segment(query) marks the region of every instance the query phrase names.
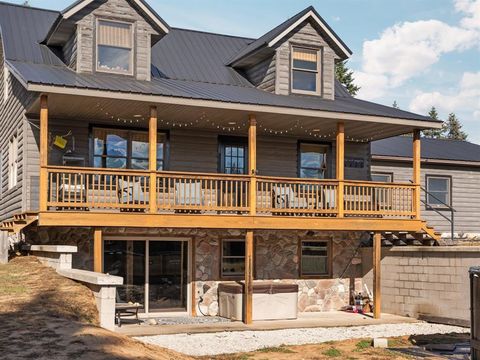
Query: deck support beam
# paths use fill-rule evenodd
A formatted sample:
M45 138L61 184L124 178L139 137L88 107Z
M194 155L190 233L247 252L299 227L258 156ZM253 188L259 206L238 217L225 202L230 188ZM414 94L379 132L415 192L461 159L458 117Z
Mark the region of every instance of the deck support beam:
M340 122L337 124L336 145L336 179L338 180L337 197L337 209L339 218L344 218L344 169L345 139L345 135L344 122Z
M39 151L40 163L39 186L40 191L39 196L39 211L46 211L47 207L48 183L48 172L47 168L48 164L48 95L42 94L40 98L40 128Z
M94 231L94 242L93 247L94 255L93 253L94 263L94 272L102 273L103 271L103 241L102 230L99 228L95 228Z
M420 207L421 199L421 189L420 185L421 181L421 134L420 130L415 130L413 136L413 172L412 181L415 185L414 193L413 210L416 219L420 219L421 215L421 205Z
M252 323L253 315L253 269L254 265L253 262L254 240L254 234L253 230L246 230L245 247L245 278L244 301L244 317L243 322L248 325Z
M149 128L149 169L150 173L149 190L149 210L152 214L157 212L157 185L156 175L157 167L157 120L158 116L157 111L157 107L151 105L150 109Z
M373 315L375 319L380 319L381 315L381 232L375 232L373 238L373 290L374 310Z

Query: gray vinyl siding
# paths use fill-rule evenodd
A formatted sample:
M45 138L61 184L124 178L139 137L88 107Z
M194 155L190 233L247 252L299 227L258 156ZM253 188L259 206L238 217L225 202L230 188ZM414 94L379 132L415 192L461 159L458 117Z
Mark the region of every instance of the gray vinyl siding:
M249 80L254 85L258 88L265 91L274 93L276 84L276 55L273 56L246 70L245 69L245 74Z
M74 70L76 70L77 56L77 44L78 46L77 37L77 32L75 32L63 47L63 57L66 64L66 65Z
M8 84L10 88L7 102L3 102L3 85L2 88L2 103L0 111L0 142L1 146L0 150L1 158L0 162L1 168L1 174L0 185L1 189L0 212L0 221L10 218L16 213L23 211L26 207L25 202L24 186L25 176L25 131L25 108L33 101L35 97L32 93L28 94L20 83L10 74ZM17 162L18 169L17 178L17 185L8 190L8 151L9 143L14 135L16 135L18 144L17 155L18 153Z
M480 167L466 167L451 165L440 165L422 164L421 173L421 185L425 187L426 175L433 175L450 176L452 180L452 205L457 211L455 215L456 233L480 233ZM412 163L406 163L379 161L377 159L372 166L372 172L394 173L394 182L409 182L412 178ZM426 210L426 206L422 203L422 218L425 220L438 231L443 232L450 232L450 224L433 210ZM446 216L450 218L450 211L442 211ZM425 195L422 191L422 200L425 200Z
M100 5L96 2L87 6L74 16L74 20L77 24L78 49L77 56L77 69L81 72L91 72L95 71L95 33L96 19L111 19L130 22L135 24L133 28L134 34L134 76L139 80L145 80L149 81L151 78L151 35L159 35L142 16L125 0L110 0Z
M276 78L276 94L288 95L291 93L290 88L291 75L290 71L291 59L291 46L304 46L322 50L322 63L320 68L321 84L321 96L327 99L334 99L335 90L334 87L334 71L336 55L322 36L309 21L303 23L283 40L276 50L277 54L276 67L277 71Z

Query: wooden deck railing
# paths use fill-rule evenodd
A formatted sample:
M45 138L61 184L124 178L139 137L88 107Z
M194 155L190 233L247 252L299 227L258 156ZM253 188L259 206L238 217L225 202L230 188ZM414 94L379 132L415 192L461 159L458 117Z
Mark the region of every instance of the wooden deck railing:
M339 183L343 185L344 217L393 218L411 218L415 216L414 197L415 185L372 182L281 178L256 176L256 215L261 216L300 216L339 217L338 200ZM112 169L80 168L49 166L47 170L48 174L48 189L40 189L47 192L47 210L52 211L65 211L72 210L83 211L150 212L150 172L143 171ZM163 213L224 214L249 214L251 208L250 203L251 177L242 175L208 174L172 172L157 172L155 188L156 192L156 212Z

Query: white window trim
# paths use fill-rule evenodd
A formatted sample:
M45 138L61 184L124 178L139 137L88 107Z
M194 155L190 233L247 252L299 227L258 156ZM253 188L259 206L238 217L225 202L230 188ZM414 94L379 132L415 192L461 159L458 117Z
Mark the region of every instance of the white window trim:
M425 201L427 209L430 208L447 208L448 206L452 207L452 179L450 176L434 175L429 175L427 174L425 179L427 192ZM430 204L429 201L429 195L430 191L429 184L429 179L438 179L447 180L447 206L443 204Z
M96 72L132 76L135 74L134 68L135 66L135 46L136 48L135 39L135 34L134 23L132 22L123 21L105 18L96 18L95 25L95 66ZM98 38L99 36L98 28L99 30L99 23L100 21L115 23L124 24L129 25L131 30L132 44L130 51L130 71L126 72L111 70L107 70L99 68L98 63L98 58L99 50L98 52L99 44Z
M322 49L314 48L310 48L310 47L292 44L290 47L290 89L291 93L295 94L314 95L321 95L322 93L321 75L323 58L323 53ZM293 65L294 61L293 53L295 49L303 49L312 51L312 50L317 52L317 69L316 71L304 69L295 69ZM316 91L311 91L294 89L293 74L294 70L306 72L315 73L316 75Z
M381 172L377 172L373 171L375 172L371 172L372 177L375 176L382 176L389 177L389 181L386 181L386 183L393 183L394 175L393 173ZM374 181L373 179L372 181Z
M14 188L18 183L18 140L17 133L10 138L8 146L8 190Z

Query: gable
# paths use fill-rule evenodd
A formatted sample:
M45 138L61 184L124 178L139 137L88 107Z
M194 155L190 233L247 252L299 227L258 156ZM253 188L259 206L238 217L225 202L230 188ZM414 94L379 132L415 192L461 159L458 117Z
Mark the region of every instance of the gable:
M121 17L127 19L132 19L132 15L135 14L137 19L141 18L145 22L152 28L152 32L158 35L165 35L169 33L170 29L167 23L143 0L127 0L123 2L119 2L110 0L79 0L74 3L64 10L62 12L54 25L51 29L44 42L48 45L55 46L62 46L71 36L79 19L89 15L97 9L102 8L107 8L111 11L111 16Z

